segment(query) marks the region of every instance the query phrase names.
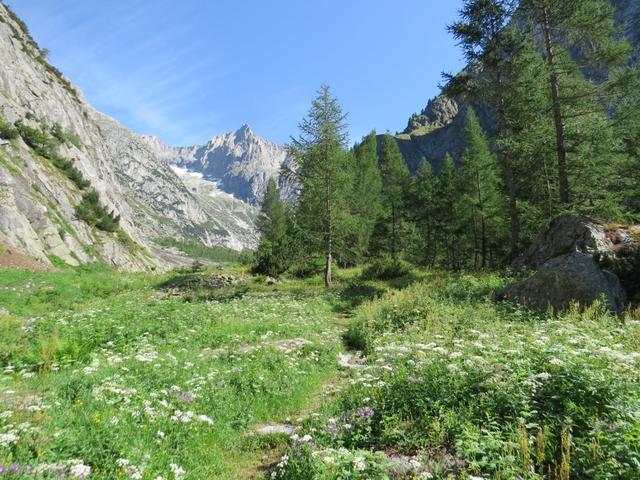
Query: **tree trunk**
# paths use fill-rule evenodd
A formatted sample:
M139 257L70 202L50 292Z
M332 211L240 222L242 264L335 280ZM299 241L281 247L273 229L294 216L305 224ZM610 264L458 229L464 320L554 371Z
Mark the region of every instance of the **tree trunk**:
M393 263L396 264L397 262L397 248L396 244L397 240L396 223L397 222L396 217L396 211L395 204L392 203L392 255Z
M332 255L331 251L329 251L326 256L326 262L324 274L324 278L325 286L329 288L332 284Z
M508 193L510 224L510 258L513 259L518 255L520 237L520 227L519 214L517 204L517 195L512 160L510 154L506 153L504 156L505 174Z
M517 191L513 164L513 160L509 152L498 152L502 160L504 170L509 206L510 228L510 252L509 256L512 261L518 255L520 239L520 225L519 214L517 204ZM497 96L496 100L500 126L500 137L504 138L506 135L506 115L504 109L504 102L502 74L497 70L496 77L496 83L498 86Z
M332 284L332 258L333 230L331 196L331 182L327 179L326 188L326 198L327 220L326 245L326 262L324 276L325 286L329 288Z
M561 104L559 90L559 77L555 70L555 60L551 36L551 27L548 9L545 4L543 8L544 20L542 24L546 58L550 73L549 79L551 91L557 150L559 189L560 203L566 206L570 201L570 194L568 178L566 145L565 142L565 133L561 108Z
M483 270L486 266L487 249L486 228L486 224L484 214L481 214L481 247L482 255L481 267Z

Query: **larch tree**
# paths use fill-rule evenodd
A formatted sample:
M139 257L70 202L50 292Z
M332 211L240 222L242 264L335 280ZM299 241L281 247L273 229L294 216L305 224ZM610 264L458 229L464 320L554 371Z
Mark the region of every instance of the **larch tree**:
M422 254L418 257L423 264L428 265L432 265L437 257L438 249L438 244L436 240L436 213L435 209L436 201L436 192L438 179L434 173L430 163L426 159L422 159L415 176L413 177L408 196L408 212L409 217L415 224L421 240L420 247Z
M555 134L559 199L561 205L568 206L571 202L571 193L570 177L572 165L570 156L579 145L590 138L581 135L581 140L569 139L572 135L570 124L575 125L573 135L577 135L584 125L577 121L598 111L602 114L602 99L614 85L607 80L610 70L627 62L631 52L628 42L622 38L614 24L612 6L603 0L521 0L519 13L522 22L539 38L547 71L546 75L551 101L551 112ZM584 72L590 72L591 80L585 79Z
M469 66L463 74L457 76L445 75L446 82L445 91L450 96L462 95L470 100L485 103L490 107L497 123L497 139L506 137L505 87L508 80L506 67L513 57L518 47L507 28L512 20L517 4L515 0L464 0L462 8L459 13L460 19L449 27L449 31L459 42ZM505 185L508 197L510 224L510 255L515 258L520 248L520 223L514 159L509 151L498 150L498 155L502 165Z
M473 109L469 108L467 115L467 126L464 133L465 149L461 157L461 182L463 198L462 204L463 210L462 214L471 220L465 223L471 227L473 241L474 263L474 268L484 268L488 266L489 258L494 256L495 249L501 242L503 210L503 199L500 189L500 184L497 161L491 152L484 132Z
M332 285L332 263L335 249L344 235L344 227L347 222L349 211L347 206L348 192L351 187L351 173L346 148L348 140L346 116L337 100L331 93L328 85L322 85L307 115L299 125L300 135L292 139L289 150L295 164L296 179L300 186L297 219L308 238L304 239L308 247L322 253L325 259L324 282L327 287Z
M291 260L289 229L290 231L289 220L286 207L280 198L274 178L270 178L264 198L262 208L257 223L260 236L260 242L255 254L255 260L253 268L253 272L276 276L286 271L290 264Z
M353 184L350 194L350 205L352 218L351 235L352 239L350 247L355 264L369 254L369 246L375 225L381 213L382 205L382 181L377 154L377 139L375 130L364 137L361 142L354 147L350 158L353 172Z

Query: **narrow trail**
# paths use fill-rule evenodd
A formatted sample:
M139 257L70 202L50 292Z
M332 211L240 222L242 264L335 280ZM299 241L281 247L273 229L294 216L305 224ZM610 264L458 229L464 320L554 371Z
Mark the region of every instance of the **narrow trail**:
M360 352L347 349L342 338L339 339L343 347L336 357L334 374L324 382L309 396L308 400L300 410L286 422L262 422L254 426L246 433L246 437L257 439L258 443L262 448L254 454L252 461L243 472L243 478L254 480L262 479L278 464L288 445L289 437L295 433L299 424L306 418L312 415L320 409L322 405L335 399L343 390L346 385L352 370L362 366L362 357ZM335 324L346 328L351 320L351 315L342 313L334 315L333 320Z

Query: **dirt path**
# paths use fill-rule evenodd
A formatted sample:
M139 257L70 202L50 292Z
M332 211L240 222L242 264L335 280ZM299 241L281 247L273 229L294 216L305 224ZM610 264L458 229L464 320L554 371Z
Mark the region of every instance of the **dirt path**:
M288 445L289 437L296 432L297 424L319 410L322 405L335 399L345 387L353 369L361 367L361 357L360 352L348 352L345 345L336 358L336 368L332 377L323 382L321 386L312 393L303 408L296 413L294 420L289 423L275 422L263 422L255 426L247 432L246 436L257 442L261 448L252 453L252 459L243 471L243 478L254 480L261 479L278 464ZM351 317L343 314L334 316L334 322L338 325L346 327Z

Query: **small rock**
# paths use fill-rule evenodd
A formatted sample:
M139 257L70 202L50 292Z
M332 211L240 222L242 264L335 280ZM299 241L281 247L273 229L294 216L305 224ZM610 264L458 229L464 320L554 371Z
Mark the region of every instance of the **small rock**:
M275 285L279 283L279 281L275 278L270 276L268 277L267 277L265 281L267 285Z
M288 435L293 435L296 431L296 427L290 424L271 424L269 425L263 425L257 426L249 432L248 431L247 436L260 435L285 434Z
M338 365L343 368L356 369L364 368L363 359L359 353L355 354L347 353L338 353Z

